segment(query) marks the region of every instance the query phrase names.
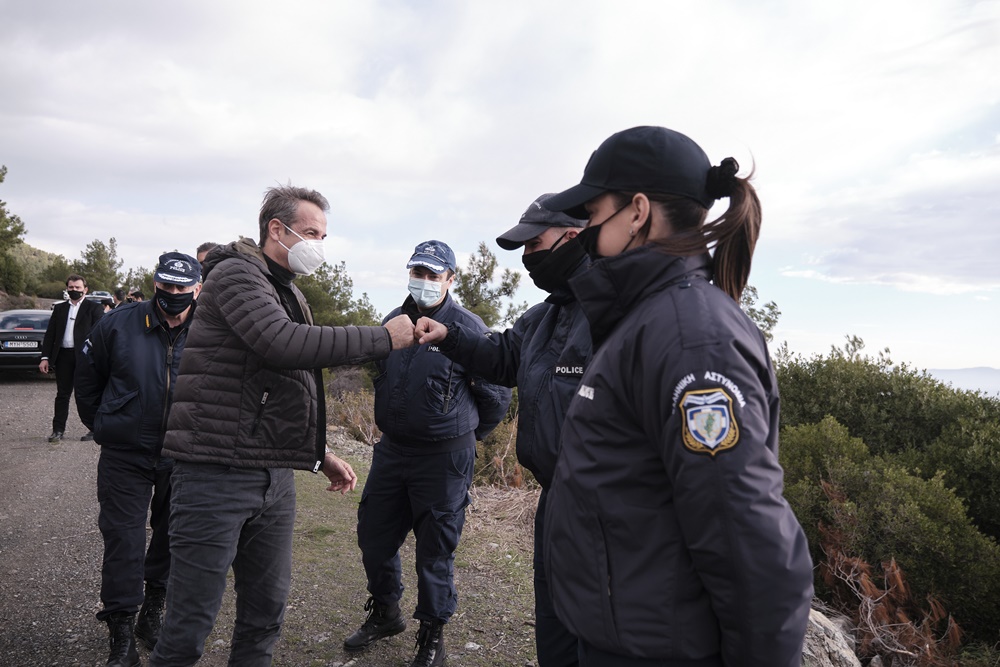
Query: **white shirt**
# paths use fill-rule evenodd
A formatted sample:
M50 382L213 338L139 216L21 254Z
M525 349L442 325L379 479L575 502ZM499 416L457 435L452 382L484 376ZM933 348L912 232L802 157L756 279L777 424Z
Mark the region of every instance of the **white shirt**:
M70 302L69 310L66 327L63 337L61 345L64 348L70 348L74 347L74 337L73 332L75 325L75 321L80 306L83 302L85 297L83 297L76 303Z

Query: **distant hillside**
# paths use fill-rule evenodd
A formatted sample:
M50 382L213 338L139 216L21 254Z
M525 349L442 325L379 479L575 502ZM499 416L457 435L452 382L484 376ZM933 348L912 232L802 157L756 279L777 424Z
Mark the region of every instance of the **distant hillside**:
M991 396L1000 396L1000 369L984 367L962 369L929 369L928 373L937 379L950 384L956 388L961 389L982 391Z

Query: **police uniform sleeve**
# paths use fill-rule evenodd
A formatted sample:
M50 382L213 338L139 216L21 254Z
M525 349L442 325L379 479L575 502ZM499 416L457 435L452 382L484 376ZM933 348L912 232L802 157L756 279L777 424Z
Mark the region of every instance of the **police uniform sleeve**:
M724 663L756 667L790 667L800 665L802 645L812 594L812 568L804 533L782 494L783 473L777 459L778 398L772 370L766 356L748 359L737 352L739 346L722 344L674 359L660 368L676 368L681 364L681 371L659 376L659 409L651 405L649 414L659 414L658 424L647 424L647 429L659 430L658 446L672 489L683 540L719 619Z
M451 359L463 365L470 373L490 382L508 387L516 387L521 358L521 346L531 319L531 310L516 321L512 327L502 332L490 332L487 337L479 327L475 329L460 322L453 322L448 325L448 335L439 345L442 352Z
M80 419L89 430L93 430L94 422L110 372L110 364L108 344L106 337L107 320L100 320L91 330L82 347L81 355L76 366L74 377L74 395Z
M475 370L458 361L462 366L468 379L468 385L477 406L479 424L475 430L476 440L483 440L504 418L512 397L512 392L510 388L486 380ZM487 328L480 318L469 313L465 321L475 338L490 342L493 337L499 335ZM482 350L493 351L499 350L501 355L505 353L501 346L492 347L486 346ZM512 373L516 382L516 367Z

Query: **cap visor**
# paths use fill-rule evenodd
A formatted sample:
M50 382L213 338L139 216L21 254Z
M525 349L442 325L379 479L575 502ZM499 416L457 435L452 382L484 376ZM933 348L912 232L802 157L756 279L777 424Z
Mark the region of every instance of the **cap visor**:
M406 266L407 269L417 266L421 266L427 268L437 274L442 274L449 270L449 268L436 261L417 256L411 259Z
M187 276L178 276L168 273L156 272L154 275L154 280L166 284L185 285L183 286L191 285L197 282L194 278Z
M524 245L525 242L541 234L552 225L548 225L539 223L519 223L500 236L496 237L496 242L503 250L515 250Z
M544 206L551 211L562 211L576 218L585 220L590 217L583 205L608 190L604 188L581 183L568 189L545 200Z

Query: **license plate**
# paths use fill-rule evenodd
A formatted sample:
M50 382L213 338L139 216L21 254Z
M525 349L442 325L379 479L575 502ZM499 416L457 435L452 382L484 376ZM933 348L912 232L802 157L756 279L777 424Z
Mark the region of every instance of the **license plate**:
M3 344L4 349L37 349L39 344L35 341L5 341Z

